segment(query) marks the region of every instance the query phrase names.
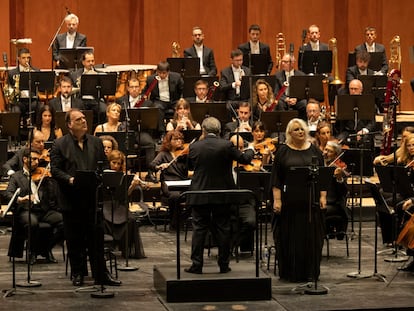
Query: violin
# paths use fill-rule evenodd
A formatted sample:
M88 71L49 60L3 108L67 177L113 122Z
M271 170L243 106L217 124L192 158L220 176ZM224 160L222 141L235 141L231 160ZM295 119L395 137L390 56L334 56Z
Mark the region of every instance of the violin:
M50 177L52 176L50 170L46 167L37 167L32 173L32 179L35 183L40 182L46 177Z
M338 181L341 180L342 180L344 174L346 178L347 177L351 175L350 174L347 170L347 164L343 161L340 159L345 152L343 152L333 160L328 166L329 167L334 167L336 168L334 174Z
M50 161L50 149L43 149L40 156L39 157L39 161L43 161L49 163Z
M190 145L189 143L185 143L185 145L184 143L181 149L178 149L173 152L172 152L175 158L185 155L188 155L189 153L189 145Z
M249 164L240 164L239 166L244 168L244 170L250 172L255 171L255 172L264 170L263 169L262 166L262 160L258 159L252 159L251 163Z
M276 149L275 143L276 143L278 139L277 137L275 138L266 138L261 142L258 143L253 146L255 150L262 154L266 154L267 152L265 151L269 151L271 153L273 153Z

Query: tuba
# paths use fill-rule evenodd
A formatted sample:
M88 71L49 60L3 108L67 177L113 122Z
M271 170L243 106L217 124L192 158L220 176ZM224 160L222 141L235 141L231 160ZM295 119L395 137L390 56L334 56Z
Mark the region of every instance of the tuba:
M278 69L280 68L280 64L283 57L286 52L286 47L285 38L283 33L278 33L277 37L276 48L276 69Z
M172 58L179 58L180 56L180 50L179 52L180 48L181 48L179 43L175 41L172 44Z

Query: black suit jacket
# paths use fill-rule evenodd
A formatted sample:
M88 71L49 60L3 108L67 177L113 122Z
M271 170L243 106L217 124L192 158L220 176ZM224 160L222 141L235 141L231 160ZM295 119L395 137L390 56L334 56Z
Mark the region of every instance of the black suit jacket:
M58 111L62 111L62 105L61 96L57 96L59 97L54 98L51 100L49 102L50 107L52 107L56 112ZM73 96L71 96L71 108L76 108L81 110L85 110L85 108L84 104L82 100Z
M273 62L271 56L270 49L269 45L266 44L259 41L259 46L260 54L262 54L266 55L267 62L268 66L267 72L269 75L272 70L273 66ZM250 45L250 41L239 45L238 47L243 53L243 65L247 67L249 67L249 56L251 49Z
M217 68L215 62L214 54L212 49L207 47L203 45L203 65L205 69L207 74L210 76L215 76L217 73ZM195 47L193 46L184 50L184 57L190 57L194 58L198 57Z
M66 43L67 33L58 34L53 44L53 59L56 61L60 60L59 55L59 49L62 48L66 48ZM87 37L83 34L77 32L75 36L75 38L73 48L80 47L86 47L87 45Z
M321 51L325 50L329 50L329 48L328 44L320 42L319 43L319 50ZM312 51L312 47L310 43L308 43L304 46L304 50L311 51Z
M244 154L239 150L229 141L218 137L214 135L208 134L205 139L196 142L190 145L189 156L189 165L191 169L194 169L190 190L202 190L233 189L235 188L235 184L232 173L232 167L233 161L237 161L240 163L249 164L253 157L253 151L249 149Z
M23 156L24 148L21 149L16 151L14 155L7 161L3 164L4 175L5 174L10 170L12 170L16 172L23 169Z
M236 95L236 89L232 88L232 83L236 81L235 80L231 66L225 68L221 71L220 84L220 89L222 92L224 96L225 100L246 100L249 98L242 98L238 99ZM248 67L242 66L243 72L244 70L244 75L251 75L251 71Z
M8 78L8 82L10 86L14 87L15 85L15 81L14 77L17 75L20 75L20 68L21 67L17 66L16 67L10 70L9 69ZM31 66L31 71L41 71L38 68ZM35 91L36 90L32 90L33 94Z
M387 60L385 46L381 44L377 43L375 43L375 52L379 52L383 53L382 62L382 66L380 71L384 74L387 74L388 70L388 62ZM355 47L355 53L357 53L359 51L367 51L367 49L365 43L362 44Z
M360 75L357 65L355 65L350 67L349 67L346 72L346 87L348 86L350 81L354 79L358 79L358 78ZM374 75L374 71L368 68L367 71L367 75Z
M275 74L276 80L275 79L274 93L276 97L277 95L283 86L284 82L288 79L286 79L286 75L284 70L280 70ZM285 100L287 96L283 93L279 99L278 106L278 110L288 110L289 108L286 103ZM302 76L307 75L301 71L297 70L294 70L294 75L297 76ZM297 101L301 100L303 99L297 99L299 100Z
M173 72L170 71L169 74L168 78L170 98L170 102L173 104L181 98L182 96L184 86L184 82L180 74ZM153 89L149 97L150 101L160 100L158 82L155 87ZM146 85L141 94L145 94L155 78L155 75L150 75L152 76L147 77Z

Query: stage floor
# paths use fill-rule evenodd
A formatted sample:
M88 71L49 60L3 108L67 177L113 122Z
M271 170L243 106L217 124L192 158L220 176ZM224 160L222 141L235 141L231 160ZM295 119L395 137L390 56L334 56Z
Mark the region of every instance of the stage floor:
M280 281L273 273L273 258L269 272L263 264L261 275L270 277L272 282L272 299L265 301L243 301L184 303L168 303L154 290L153 277L154 265L174 265L176 257L175 250L175 233L159 231L164 227L159 225L158 231L151 226L140 227L146 258L138 260L130 258L129 265L139 267L138 271L127 272L119 271L119 277L123 283L121 287L108 287L107 291L115 292L115 297L107 299L90 298L90 289L76 290L66 275L60 246L54 249L55 257L59 260L58 264L37 263L33 268L31 280L40 281L43 286L30 289L32 293L25 293L22 288L17 288L17 294L2 300L0 310L138 310L142 311L171 310L181 311L194 310L357 310L367 309L384 310L390 309L414 310L413 303L414 274L407 272L396 272L401 263L385 262L383 258L391 256L384 254L378 255L378 273L385 276L386 283L374 275L374 224L370 222L362 222L361 247L361 259L359 265L358 246L358 222L354 228L354 234L350 233L352 238L349 242L350 255L347 259L344 241L330 240L330 259L326 259L326 246L324 247L319 286L328 287L328 294L319 296L303 294L308 285ZM5 235L0 235L0 289L9 289L12 284L12 266L7 257L7 249L10 236L7 231ZM254 259L247 254L242 254L239 263L231 262L232 272L219 277L230 277L250 266L254 276ZM27 281L27 265L21 261L16 264L16 282ZM191 241L182 242L182 268L189 266ZM216 249L212 249L212 256L205 259L209 272L215 271ZM371 275L367 278L350 278L346 274L357 271L360 266L359 276ZM86 279L86 286L93 286L92 279ZM378 237L380 250L386 250ZM118 264L126 263L124 259L119 259Z

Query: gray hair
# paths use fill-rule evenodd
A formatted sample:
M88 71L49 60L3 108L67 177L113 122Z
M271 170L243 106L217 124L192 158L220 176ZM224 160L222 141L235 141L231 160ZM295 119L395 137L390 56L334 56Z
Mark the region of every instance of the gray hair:
M337 155L341 154L342 150L341 146L336 142L331 140L326 143L326 145L331 147L333 148L336 155L339 156Z
M292 139L291 132L293 131L293 127L297 124L298 124L302 127L305 132L306 138L306 140L310 140L309 129L307 125L304 120L297 118L292 118L287 125L286 130L286 142L287 144L292 143Z
M202 123L202 128L203 130L206 134L211 133L218 135L220 134L221 130L221 125L220 121L216 118L212 117L207 117L209 118L204 119Z
M75 14L71 13L72 14L68 14L65 18L65 22L67 22L73 19L75 19L76 23L79 24L79 19Z

